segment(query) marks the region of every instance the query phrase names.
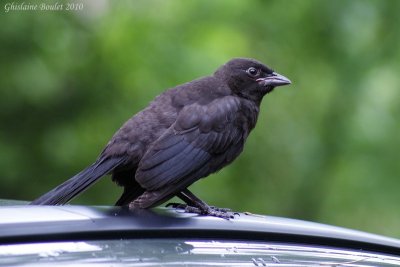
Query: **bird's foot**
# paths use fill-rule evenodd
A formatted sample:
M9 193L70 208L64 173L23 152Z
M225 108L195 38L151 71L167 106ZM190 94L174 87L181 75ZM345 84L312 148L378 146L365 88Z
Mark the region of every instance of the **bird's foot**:
M229 208L221 208L213 206L210 206L211 209L216 211L223 212L230 212L233 211Z
M176 209L183 209L185 212L190 213L195 213L201 215L212 216L221 218L226 219L234 219L235 215L239 215L239 213L233 212L231 212L231 209L225 208L220 208L213 206L209 206L202 208L191 206L186 204L176 203L169 203L165 206L168 207L172 207Z
M203 210L199 209L200 212L198 214L204 215L217 217L229 220L230 219L234 219L235 217L235 215L239 215L238 213L234 212L230 212L230 209L213 207L209 207L209 208Z
M169 203L165 206L167 207L171 207L175 209L181 209L188 213L195 213L200 214L201 210L199 208L185 204L179 203Z

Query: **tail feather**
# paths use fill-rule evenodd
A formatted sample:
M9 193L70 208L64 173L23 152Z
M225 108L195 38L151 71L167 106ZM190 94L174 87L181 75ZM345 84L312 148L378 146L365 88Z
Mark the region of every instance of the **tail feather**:
M62 205L68 202L76 196L81 193L103 176L107 174L123 163L124 159L122 158L110 158L106 159L99 159L93 164L71 178L55 188L30 203L30 205Z

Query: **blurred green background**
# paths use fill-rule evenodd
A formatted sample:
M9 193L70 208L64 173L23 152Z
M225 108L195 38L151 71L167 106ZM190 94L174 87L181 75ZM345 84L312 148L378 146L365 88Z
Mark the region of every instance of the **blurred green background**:
M232 57L250 57L258 59L292 80L292 85L279 88L264 99L257 127L251 134L243 153L232 165L192 186L193 191L210 204L242 211L305 219L400 237L400 122L400 0L352 0L324 1L318 0L230 1L160 0L126 1L82 1L84 8L80 11L1 11L0 25L0 198L32 200L92 163L114 132L131 116L143 108L157 95L167 88L209 74ZM115 202L121 191L107 177L72 202L78 204L108 205Z

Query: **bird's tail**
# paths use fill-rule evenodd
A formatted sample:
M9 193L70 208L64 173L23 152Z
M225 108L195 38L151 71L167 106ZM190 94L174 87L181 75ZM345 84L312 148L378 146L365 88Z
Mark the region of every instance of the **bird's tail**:
M93 164L71 178L55 188L31 202L30 205L61 205L65 204L69 201L76 196L81 193L100 178L113 170L117 167L123 162L123 158L113 158L103 159L101 158Z

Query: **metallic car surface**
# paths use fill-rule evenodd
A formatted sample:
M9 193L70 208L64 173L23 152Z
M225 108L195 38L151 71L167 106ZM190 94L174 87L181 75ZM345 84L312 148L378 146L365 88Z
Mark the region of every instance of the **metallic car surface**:
M400 240L348 229L299 220L252 214L240 213L234 219L229 220L186 213L181 210L169 208L157 208L150 210L129 210L124 207L95 207L70 205L64 206L31 206L2 202L0 206L0 244L6 244L31 241L67 241L85 239L151 238L221 238L242 240L279 241L307 244L329 245L389 253L400 253Z
M280 243L281 242L241 241L210 239L201 240L181 238L177 239L171 238L155 239L122 239L79 241L45 242L22 244L0 245L0 266L16 267L23 266L156 266L287 266L295 267L314 266L364 267L369 266L391 267L400 266L400 257L374 252L318 246Z
M24 202L0 200L0 266L187 266L365 266L382 266L387 267L400 266L400 240L343 228L298 220L244 213L237 214L234 219L229 220L186 213L182 210L167 208L157 208L150 210L130 210L125 207L79 206L70 205L64 206L29 206Z

